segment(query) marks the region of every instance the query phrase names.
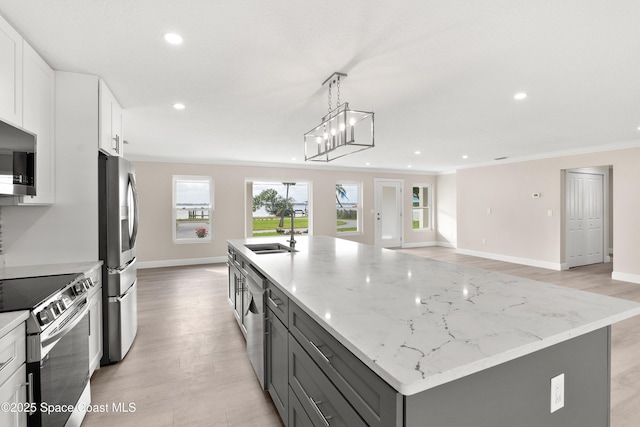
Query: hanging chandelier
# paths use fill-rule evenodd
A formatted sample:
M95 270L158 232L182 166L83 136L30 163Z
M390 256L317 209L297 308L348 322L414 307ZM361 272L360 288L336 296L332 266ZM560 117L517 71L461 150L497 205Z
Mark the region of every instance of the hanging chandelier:
M328 162L353 153L374 147L374 112L351 110L347 102L340 103L340 81L348 76L344 73L335 72L323 82L322 86L328 85L328 113L321 118L321 123L308 132L304 134L305 152L305 161L311 161ZM332 89L334 85L337 90L337 97L336 108L332 107Z

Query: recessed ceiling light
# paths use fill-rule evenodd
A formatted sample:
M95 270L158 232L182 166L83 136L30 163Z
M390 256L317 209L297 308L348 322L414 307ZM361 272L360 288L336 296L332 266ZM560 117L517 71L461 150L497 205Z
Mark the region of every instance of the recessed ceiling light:
M296 161L296 158L294 157L293 156L291 160L293 161Z
M462 155L463 160L464 159L468 159L469 156L465 154L466 155Z
M365 165L368 166L370 165L370 162L366 162Z
M186 108L186 106L184 104L180 103L175 103L174 105L173 103L173 108L177 110L182 110Z
M522 100L526 98L528 96L526 92L519 92L514 95L514 99L518 100Z
M640 130L640 126L636 129Z
M411 168L412 168L412 165L409 165L406 167Z
M167 43L174 45L178 45L182 43L183 40L181 36L175 33L164 33L163 37Z
M416 151L415 152L416 155L420 155L422 153L419 151L420 150Z

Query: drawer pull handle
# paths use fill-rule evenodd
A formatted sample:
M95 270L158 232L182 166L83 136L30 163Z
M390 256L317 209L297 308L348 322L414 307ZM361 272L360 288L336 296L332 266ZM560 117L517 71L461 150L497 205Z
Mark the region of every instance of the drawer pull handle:
M330 354L327 355L321 351L319 347L311 341L309 339L309 342L316 352L323 358L325 362L329 364L331 363L329 359L330 358L333 356Z
M281 304L280 304L273 299L269 296L268 299L269 302L275 306L275 308L279 308Z
M329 420L333 417L331 416L325 416L320 409L318 405L322 404L324 402L322 401L315 401L313 398L309 397L309 400L312 405L314 409L321 418L323 422L326 427L330 427L330 425Z

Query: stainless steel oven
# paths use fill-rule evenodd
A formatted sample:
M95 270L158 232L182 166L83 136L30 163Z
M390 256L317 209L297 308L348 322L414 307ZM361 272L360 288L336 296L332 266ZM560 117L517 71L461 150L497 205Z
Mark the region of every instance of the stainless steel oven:
M89 326L87 292L95 284L80 273L74 274L10 279L0 281L0 295L2 311L30 310L30 315L27 321L27 398L29 410L27 421L28 427L76 427L80 425L90 402L89 371Z
M28 351L27 368L28 382L33 385L29 390L29 400L37 405L37 410L28 416L28 426L79 426L84 416L84 412L81 403L90 403L89 386L89 333L88 304L85 296L72 311L58 318L59 322L55 327L39 335L30 336L27 345Z

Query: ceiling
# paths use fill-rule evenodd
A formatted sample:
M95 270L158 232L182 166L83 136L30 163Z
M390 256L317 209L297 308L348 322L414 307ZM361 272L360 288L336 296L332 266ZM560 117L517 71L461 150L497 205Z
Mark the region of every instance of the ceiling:
M106 81L125 110L126 157L135 159L304 166L303 134L318 124L327 110L328 92L320 84L335 71L349 74L341 83L341 99L356 109L375 112L376 147L330 163L326 166L441 172L477 165L496 163L495 158L524 159L560 154L640 145L640 3L636 0L567 0L557 1L497 0L492 2L413 0L398 2L361 0L320 2L176 0L0 0L0 12L55 69L98 75ZM185 40L179 47L166 44L162 37L165 32L178 32ZM515 101L514 94L523 90L529 97ZM179 112L171 107L178 101L187 107Z

